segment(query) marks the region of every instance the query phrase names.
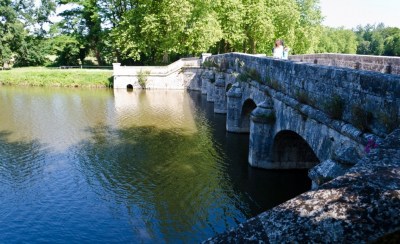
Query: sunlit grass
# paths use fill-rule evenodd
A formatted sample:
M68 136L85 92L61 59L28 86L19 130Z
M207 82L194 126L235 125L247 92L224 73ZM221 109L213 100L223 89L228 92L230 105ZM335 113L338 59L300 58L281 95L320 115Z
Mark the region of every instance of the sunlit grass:
M47 86L70 87L109 87L112 74L112 70L86 69L63 69L39 67L29 67L27 68L14 68L10 70L0 70L0 84L7 85L34 86Z

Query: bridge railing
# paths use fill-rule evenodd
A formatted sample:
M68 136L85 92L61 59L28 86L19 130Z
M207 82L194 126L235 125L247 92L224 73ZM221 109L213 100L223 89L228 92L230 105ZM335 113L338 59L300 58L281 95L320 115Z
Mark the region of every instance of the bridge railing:
M363 55L344 54L326 53L321 54L315 54L293 55L289 56L289 60L323 65L341 67L363 70L373 71L378 72L390 74L400 74L400 57L381 56Z
M149 76L167 76L177 71L183 67L200 67L201 59L197 58L183 58L169 65L165 66L122 66L118 63L113 63L113 76L135 76L141 71L150 71Z

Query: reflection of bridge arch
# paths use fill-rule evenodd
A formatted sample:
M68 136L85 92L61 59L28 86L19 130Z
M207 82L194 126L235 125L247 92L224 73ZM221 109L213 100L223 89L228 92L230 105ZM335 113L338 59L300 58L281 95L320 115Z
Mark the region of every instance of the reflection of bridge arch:
M272 153L272 159L273 163L279 163L281 166L281 168L311 168L318 164L320 161L308 143L300 135L295 132L288 130L283 130L276 134L273 142Z
M247 99L243 104L241 112L241 118L240 116L241 124L241 128L245 129L244 130L243 132L249 132L250 130L250 115L253 110L257 107L256 103L251 99Z

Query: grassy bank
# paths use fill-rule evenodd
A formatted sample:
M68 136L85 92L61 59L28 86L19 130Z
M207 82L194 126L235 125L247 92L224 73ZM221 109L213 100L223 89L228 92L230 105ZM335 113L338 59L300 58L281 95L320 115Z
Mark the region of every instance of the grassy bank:
M7 85L36 86L48 86L71 87L109 87L112 79L112 70L80 69L61 69L55 68L33 67L29 67L27 68L14 68L10 70L0 70L0 84Z

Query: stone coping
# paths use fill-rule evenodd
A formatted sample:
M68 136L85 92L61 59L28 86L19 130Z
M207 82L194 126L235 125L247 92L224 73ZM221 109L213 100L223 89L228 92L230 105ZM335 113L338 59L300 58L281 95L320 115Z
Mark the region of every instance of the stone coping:
M250 242L265 243L281 243L285 242L302 243L306 242L329 243L364 243L378 241L383 239L398 238L400 230L400 129L396 129L376 148L371 150L369 154L361 160L344 175L324 184L318 189L309 191L298 196L241 224L236 228L208 239L203 243L246 243Z

